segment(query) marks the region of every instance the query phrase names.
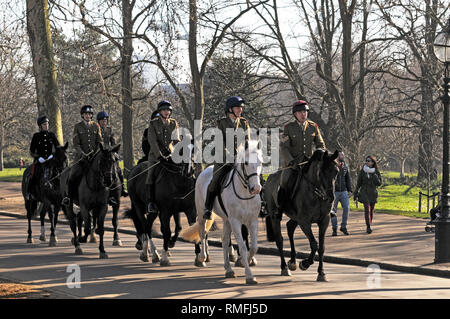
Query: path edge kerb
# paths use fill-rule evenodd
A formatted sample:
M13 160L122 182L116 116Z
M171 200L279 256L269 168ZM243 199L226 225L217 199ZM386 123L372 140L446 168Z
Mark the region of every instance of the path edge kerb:
M428 268L417 266L408 266L389 263L385 263L371 260L367 260L352 258L348 258L324 255L324 262L338 264L365 267L372 265L376 265L385 270L409 273L420 275L432 276L437 277L450 278L450 270L445 270ZM279 256L277 248L274 248L258 246L257 254ZM21 219L25 219L27 218L25 214L16 213L10 212L0 211L0 215L10 217ZM215 247L222 247L222 242L215 240L208 240L208 244ZM131 235L136 235L136 231L124 229L119 229L118 232ZM297 252L297 259L303 259L308 258L309 254ZM58 220L58 223L69 225L69 222L65 220ZM192 243L192 242L185 240L180 236L177 240L187 243ZM105 231L113 231L113 227L105 226ZM153 237L162 239L162 235L153 233ZM289 257L291 252L284 250L285 257ZM33 217L33 220L39 220L39 217ZM318 261L318 256L315 256L315 261ZM47 218L44 221L49 222Z

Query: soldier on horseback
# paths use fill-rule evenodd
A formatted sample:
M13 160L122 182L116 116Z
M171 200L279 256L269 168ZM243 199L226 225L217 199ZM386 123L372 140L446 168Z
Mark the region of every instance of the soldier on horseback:
M178 122L171 117L173 110L172 104L168 100L159 101L157 108L159 115L152 119L150 121L148 129L148 141L150 145L150 150L148 154L148 162L149 168L146 181L147 209L147 213L157 213L157 209L155 204L154 173L156 164L161 160L167 160L172 154L175 144L180 141L179 129Z
M103 141L104 146L109 148L116 145L116 140L113 132L112 131L112 127L108 126L109 114L105 111L100 111L97 115L97 120L99 124L101 130L101 134ZM121 183L121 196L125 197L129 195L128 194L125 189L124 183L124 179L122 171L119 165L119 155L115 152L116 164L116 171ZM110 202L114 203L115 200L112 198L110 198Z
M241 145L237 143L236 135L234 142L234 149L227 149L226 140L226 129L230 128L235 131L239 128L243 129L245 133L245 138L246 140L250 139L250 129L248 121L241 116L245 102L240 96L233 96L228 98L224 109L226 116L218 121L218 127L222 133L223 139L223 159L222 163L214 163L213 176L208 188L203 219L211 219L212 208L214 204L214 200L218 192L220 181L225 174L229 172L229 168L233 166L234 162L227 163L226 159L227 155L232 155L233 159L237 153L237 148Z
M148 127L144 130L141 143L141 146L144 156L138 161L138 165L139 164L145 161L148 161L148 155L150 151L150 144L148 140ZM151 121L152 120L159 116L158 110L156 110L152 113L151 117Z
M279 190L275 192L274 197L279 208L281 207L281 203L287 199L284 196L288 193L288 184L289 180L299 163L312 156L313 152L313 145L317 148L325 149L326 147L318 126L315 122L308 120L309 105L306 101L300 100L293 103L292 110L295 120L286 124L283 131L280 141L280 149L282 161L282 165L286 167L281 174ZM281 213L278 212L277 217L281 217Z
M89 160L95 153L98 149L100 144L103 143L100 126L92 120L94 112L93 107L89 105L85 105L80 109L80 114L83 120L74 126L73 139L73 143L75 150L75 163L71 168L70 175L68 181L68 195L63 199L62 204L67 206L70 205L70 199L77 199L77 190L80 182L83 175L84 169L89 164Z
M37 124L39 128L39 132L37 132L33 135L32 140L30 146L30 154L34 159L32 166L28 184L27 183L26 199L29 200L31 196L36 197L36 194L34 194L34 184L35 178L32 178L40 171L40 166L48 160L52 159L57 146L61 145L53 132L48 131L49 127L49 120L47 116L43 115L37 119Z

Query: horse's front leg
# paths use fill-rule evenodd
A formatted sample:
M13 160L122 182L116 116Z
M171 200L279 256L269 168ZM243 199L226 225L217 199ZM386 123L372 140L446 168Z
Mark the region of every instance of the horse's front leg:
M256 266L257 262L255 256L258 248L257 243L258 245L258 221L256 217L255 219L249 226L250 237L249 256L249 267ZM247 238L247 242L248 244L248 240Z
M104 248L104 223L105 217L107 213L108 206L109 205L105 204L100 207L101 208L96 208L93 215L95 220L97 220L96 231L100 238L99 249L99 258L101 259L105 259L109 258Z
M46 212L50 210L49 207L50 206L46 204L48 203L43 203L41 204L42 206L40 212L40 213L41 233L39 238L41 242L46 242L45 229L45 218Z
M170 216L169 212L161 210L160 212L160 216L161 230L163 238L163 248L162 257L160 261L160 265L163 266L171 266L168 254L169 244L171 235L170 224Z
M237 276L235 274L231 267L230 261L229 246L228 246L224 244L223 248L225 275L226 278L233 278ZM228 220L224 220L223 226L222 243L227 243L227 242L231 244L231 226Z
M48 213L49 211L50 227L51 233L50 237L49 246L52 247L56 246L57 242L57 239L55 233L55 229L56 225L55 221L55 217L58 213L56 210L56 206L51 204L48 205L49 209Z
M229 220L231 227L236 239L242 259L243 264L244 263L246 278L246 283L249 284L257 284L257 282L251 271L248 261L248 251L243 238L242 235L242 223L239 221L230 216Z
M323 219L319 225L319 247L318 251L319 257L319 261L318 274L317 281L325 282L327 281L326 276L323 270L323 259L325 247L325 234L329 224L329 214L326 214L325 218Z
M290 259L288 262L288 268L293 271L297 270L296 259L296 253L294 241L294 234L295 230L298 225L298 223L294 220L290 219L287 223L286 225L289 238L291 251L290 255Z
M36 208L36 202L32 200L25 200L25 206L27 211L28 227L28 232L27 243L33 243L32 232L31 221L34 215L34 212Z
M120 201L117 205L113 205L112 208L113 212L112 223L114 229L113 246L122 246L122 243L119 236L118 229L118 213L120 206Z
M310 246L311 251L309 256L308 259L304 259L299 265L300 269L305 270L307 270L311 264L312 265L314 262L314 257L318 249L318 244L313 234L310 223L306 224L300 224L300 226L302 230L309 240Z
M80 229L78 225L76 224L81 224L82 222L78 215L76 215L73 211L73 203L70 203L70 205L67 209L67 214L69 221L70 227L74 236L72 240L75 248L75 254L79 255L83 254L81 247L80 248L79 236L77 236L77 229Z
M90 234L90 243L97 243L98 241L96 234L97 233L98 223L98 216L94 211L92 215L92 228L90 232L85 234ZM91 223L88 224L91 225Z
M175 225L175 230L174 234L170 239L169 244L169 248L173 248L174 247L177 240L180 232L182 229L180 219L180 214L178 213L176 213L172 216L174 217Z

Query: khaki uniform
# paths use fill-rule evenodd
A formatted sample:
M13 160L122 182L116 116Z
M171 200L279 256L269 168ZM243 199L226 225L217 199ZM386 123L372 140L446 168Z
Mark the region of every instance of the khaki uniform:
M104 128L100 126L101 130L101 134L104 146L107 147L115 146L116 145L116 141L113 131L112 133L112 128L108 126L109 127Z
M150 149L148 157L149 166L153 165L158 161L161 156L167 156L171 154L174 148L174 144L180 141L179 128L178 123L175 119L169 118L165 121L162 117L158 117L150 121L148 132L148 140L150 145ZM146 184L153 184L153 168L148 170ZM172 139L172 135L175 130L174 140Z
M87 154L91 152L95 152L103 141L100 126L96 123L91 120L88 124L83 121L76 124L74 128L73 139L73 144L76 152L75 156L75 160L78 160L82 158L83 154Z

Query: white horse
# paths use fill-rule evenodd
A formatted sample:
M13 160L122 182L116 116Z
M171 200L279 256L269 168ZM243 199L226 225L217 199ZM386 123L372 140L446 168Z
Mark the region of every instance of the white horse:
M245 146L239 148L233 169L227 175L221 195L225 211L221 207L217 197L214 202L212 220L203 220L203 213L205 209L205 203L208 186L213 176L213 166L206 168L198 177L195 188L195 203L198 214L197 223L181 232L180 236L185 239L201 243L201 253L197 254L195 264L203 263L208 258L207 245L205 237L217 213L223 220L223 233L222 237L225 274L225 278L234 278L235 274L230 265L229 249L228 244L231 238L232 231L238 244L245 270L247 284L258 284L249 267L249 262L257 252L258 217L261 206L261 200L259 195L261 191L260 176L262 169L262 152L259 147L258 141L249 141ZM243 223L248 228L250 236L250 249L248 252L244 242L241 231Z

